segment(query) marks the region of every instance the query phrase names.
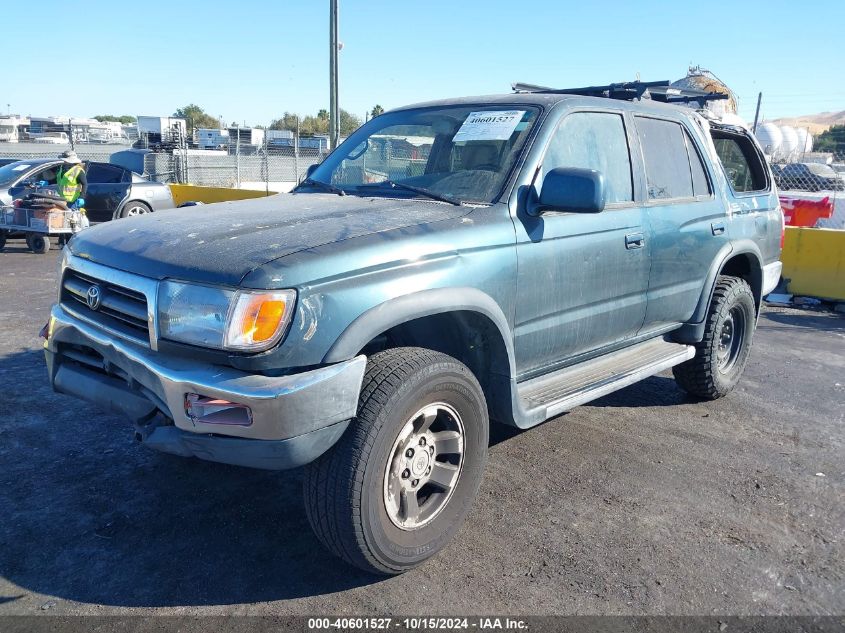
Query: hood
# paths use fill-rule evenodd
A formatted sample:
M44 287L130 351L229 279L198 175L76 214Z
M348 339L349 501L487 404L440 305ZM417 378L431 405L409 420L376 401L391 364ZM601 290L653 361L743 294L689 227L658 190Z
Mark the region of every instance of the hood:
M373 198L318 193L277 195L258 199L181 208L107 222L85 230L75 236L68 245L74 255L114 268L159 279L167 277L215 284L238 285L245 275L260 265L299 251L356 237L459 217L471 209L432 201Z

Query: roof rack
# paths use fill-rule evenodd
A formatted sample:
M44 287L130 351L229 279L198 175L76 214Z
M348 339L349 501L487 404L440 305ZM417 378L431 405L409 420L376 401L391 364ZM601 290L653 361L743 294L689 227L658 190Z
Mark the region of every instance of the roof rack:
M615 83L606 85L577 88L566 88L560 89L525 83L512 83L512 89L518 93L555 94L566 94L601 97L624 100L634 100L646 98L667 103L686 103L697 102L701 108L705 107L707 101L729 99L728 95L720 93L672 87L669 80L647 82L638 81Z

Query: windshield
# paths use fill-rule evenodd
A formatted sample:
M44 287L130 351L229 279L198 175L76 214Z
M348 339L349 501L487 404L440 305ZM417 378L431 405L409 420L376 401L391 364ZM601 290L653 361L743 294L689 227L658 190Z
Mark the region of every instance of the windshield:
M382 115L359 129L318 167L311 176L312 185L307 180L297 191L318 189L317 184L324 183L351 195L382 195L394 197L438 197L447 201L490 203L495 200L505 183L537 117L537 108L523 106L513 107L476 104L407 110Z
M32 165L31 163L23 162L12 162L0 168L0 187L8 187L18 178L24 174Z

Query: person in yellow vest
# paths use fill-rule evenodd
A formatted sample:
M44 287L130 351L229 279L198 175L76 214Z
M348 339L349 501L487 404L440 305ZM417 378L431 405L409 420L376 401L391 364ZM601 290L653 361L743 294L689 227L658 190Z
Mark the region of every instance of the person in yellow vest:
M58 194L65 199L69 206L85 195L87 188L87 180L85 170L81 160L74 150L69 150L62 153L59 158L63 159L64 164L59 167L56 178Z

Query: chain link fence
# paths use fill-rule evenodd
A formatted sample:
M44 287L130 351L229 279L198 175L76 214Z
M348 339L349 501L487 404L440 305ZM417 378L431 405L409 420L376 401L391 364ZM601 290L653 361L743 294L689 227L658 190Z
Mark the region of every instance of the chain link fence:
M310 165L318 163L325 157L325 152L302 152L291 154L264 151L248 154L228 154L224 151L186 150L177 150L166 153L149 153L144 158L144 171L152 179L164 182L207 186L262 189L277 191L289 189L303 177Z
M187 147L149 152L143 156L143 175L160 182L264 190L273 192L287 191L303 178L309 166L321 162L328 152L326 140L321 138L297 138L292 135L281 143L276 139L266 139L259 146L237 142L219 149L195 149ZM89 144L77 142L73 144L20 142L0 144L0 160L20 160L56 157L66 150L74 149L83 161L110 162L111 155L131 148L125 145Z
M815 152L792 161L772 161L771 166L776 184L781 192L794 192L827 193L842 196L845 191L845 150L832 152Z

